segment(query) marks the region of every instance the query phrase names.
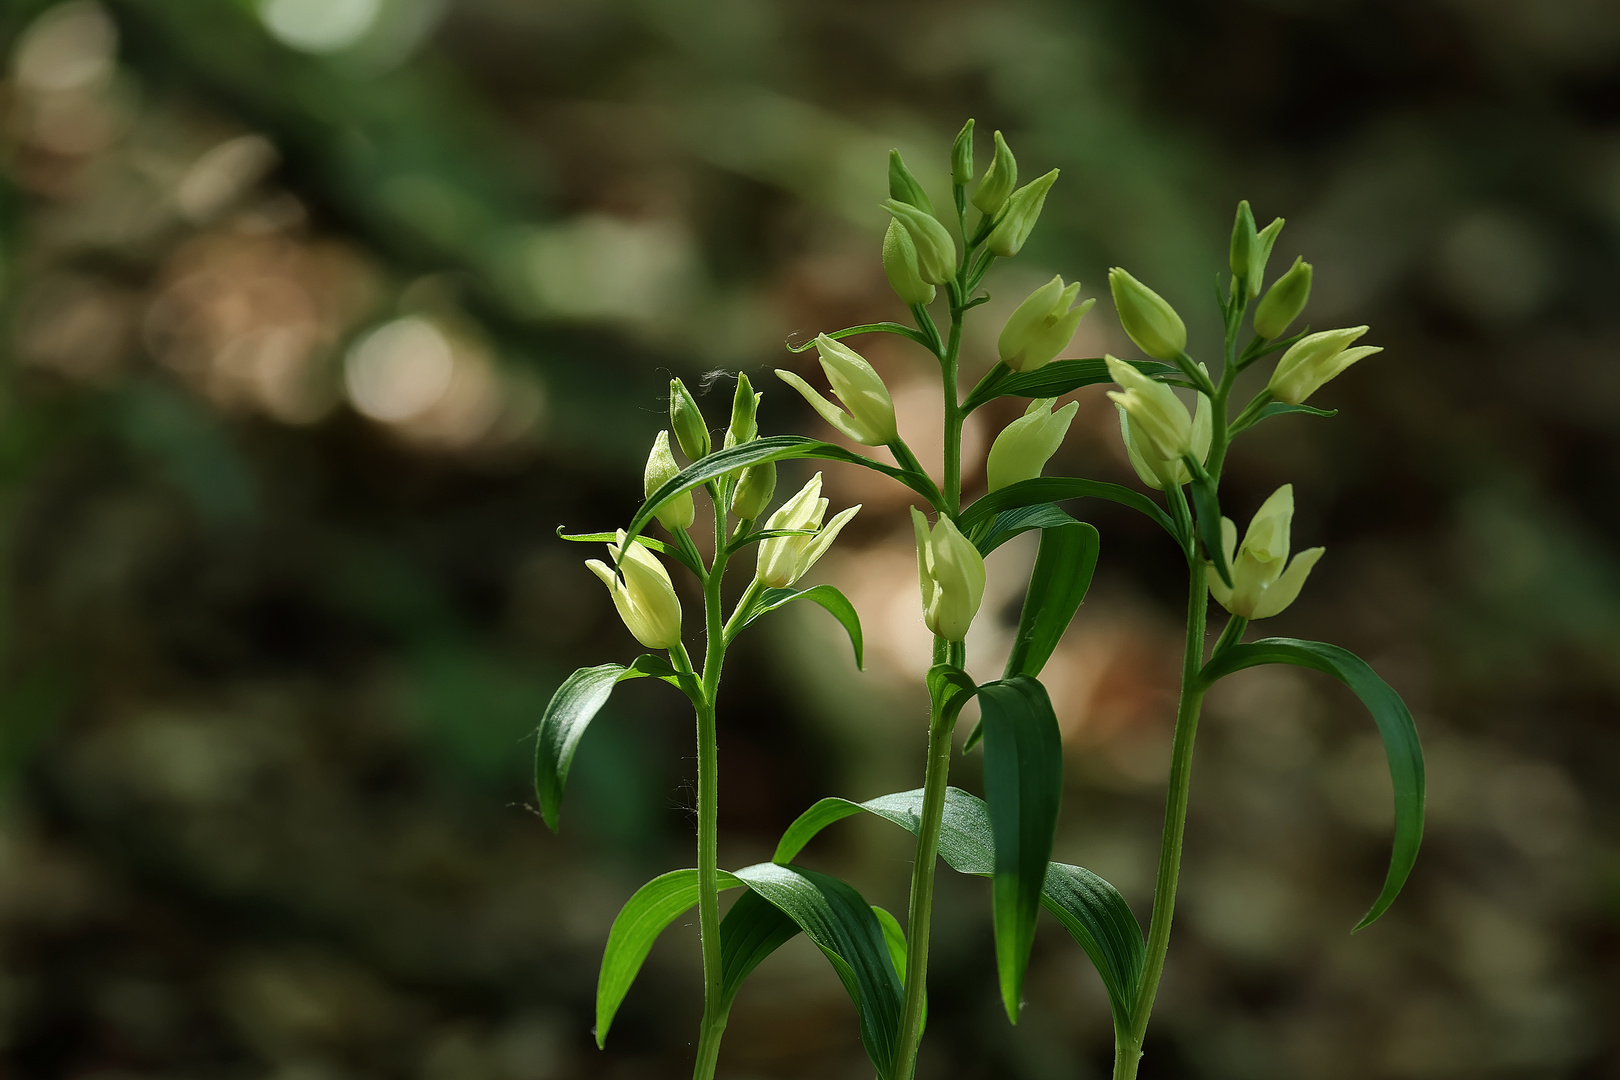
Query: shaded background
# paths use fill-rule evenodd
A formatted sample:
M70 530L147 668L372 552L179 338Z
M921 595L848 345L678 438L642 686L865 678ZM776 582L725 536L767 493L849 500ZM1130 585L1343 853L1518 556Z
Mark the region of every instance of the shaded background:
M899 313L878 267L885 150L897 145L940 199L950 138L966 114L1007 133L1027 176L1064 169L1029 248L994 272L967 365L982 370L1009 307L1054 271L1100 292L1106 267L1121 262L1173 299L1207 343L1234 200L1289 219L1274 260L1315 262L1314 326L1370 323L1385 349L1318 395L1340 418L1267 423L1233 454L1226 502L1243 519L1281 482L1297 485L1296 543L1329 547L1303 598L1264 631L1335 640L1367 656L1413 705L1427 747L1432 790L1426 849L1404 897L1375 928L1348 936L1388 858L1389 792L1376 735L1350 695L1309 673L1269 668L1233 678L1212 696L1199 752L1181 914L1143 1077L1620 1077L1619 570L1615 546L1620 367L1620 10L1602 0L1161 0L1151 3L558 0L10 0L1 12L0 302L5 323L0 439L4 654L0 700L0 1072L16 1077L516 1080L684 1076L698 1008L694 928L669 932L599 1052L590 1038L595 968L612 914L641 880L692 860L692 721L667 687L627 684L582 744L558 838L531 811L526 737L565 672L638 651L557 527L610 529L630 516L671 373L688 378L720 426L738 369L765 389L764 431L826 431L772 376L786 338ZM866 505L821 570L861 607L872 649L860 675L826 617L784 611L734 651L721 723L723 866L766 858L781 827L821 794L866 798L920 782L924 658L903 492L830 466L833 503ZM1070 756L1058 857L1097 869L1146 914L1168 752L1183 578L1174 550L1143 521L1087 505L1105 540L1094 592L1048 671ZM924 1078L1106 1076L1107 1002L1081 951L1044 924L1018 1029L999 1011L983 883L942 875ZM847 999L820 955L800 938L757 971L731 1021L720 1073L735 1079L869 1076ZM849 821L804 856L903 911L909 845L883 824ZM914 446L930 445L935 374L898 339L868 340ZM1132 483L1101 388L1090 388L1057 469ZM970 659L993 671L1019 604L1020 545L998 555ZM1129 350L1105 301L1068 355Z

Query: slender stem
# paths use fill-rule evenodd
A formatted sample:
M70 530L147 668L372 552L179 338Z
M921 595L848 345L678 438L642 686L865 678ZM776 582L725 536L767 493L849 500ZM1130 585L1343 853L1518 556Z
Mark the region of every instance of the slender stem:
M961 480L961 453L962 431L965 417L959 400L958 385L959 356L962 332L962 311L953 302L951 324L945 354L942 361L944 372L945 452L944 495L948 512L954 517L960 512Z
M932 897L952 746L953 723L942 714L942 699L931 700L930 720L923 801L918 832L908 916L908 940L904 1003L893 1080L910 1080L921 1037L930 939ZM935 637L934 661L962 665L964 644Z
M1180 700L1177 713L1164 826L1147 943L1146 964L1127 1039L1125 1061L1116 1053L1115 1080L1126 1080L1135 1076L1137 1059L1164 969L1174 909L1189 797L1194 740L1205 689L1199 677L1204 652L1207 591L1204 568L1199 561L1190 558L1187 630Z
M699 924L704 976L704 1008L697 1058L694 1067L694 1080L712 1080L728 1013L722 1007L722 963L718 905L718 819L718 752L715 715L715 705L726 646L726 636L723 621L721 589L726 560L724 504L717 498L714 502L715 559L704 582L706 649L700 696L694 707L697 715L698 785L697 795L699 895Z

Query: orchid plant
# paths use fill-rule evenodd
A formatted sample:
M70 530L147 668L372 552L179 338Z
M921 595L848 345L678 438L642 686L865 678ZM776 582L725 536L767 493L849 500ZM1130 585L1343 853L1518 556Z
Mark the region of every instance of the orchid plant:
M671 384L670 427L689 465L676 463L667 431L656 438L645 475L645 501L622 531L565 538L606 543L614 563L591 561L633 636L655 653L575 672L558 690L539 725L535 780L542 814L553 827L577 742L619 681L658 677L685 693L695 709L698 752L698 866L662 874L632 895L610 930L598 987L596 1035L600 1043L657 935L695 904L703 959L704 1005L693 1077L712 1077L730 1007L747 976L766 955L802 931L826 954L855 1004L862 1042L882 1080L910 1080L924 1032L932 902L937 863L988 879L998 983L1007 1018L1016 1024L1039 911L1054 915L1092 960L1108 993L1115 1035L1115 1080L1135 1077L1171 938L1195 740L1204 695L1224 676L1261 664L1309 667L1343 681L1366 705L1384 741L1396 799L1394 848L1382 890L1357 928L1375 921L1397 897L1416 859L1423 823L1424 769L1415 725L1401 698L1360 659L1336 645L1281 637L1244 641L1250 622L1280 614L1299 594L1324 549L1290 553L1294 490L1285 484L1256 511L1243 536L1221 510L1220 481L1232 440L1259 423L1290 415L1335 416L1306 403L1325 383L1378 348L1355 345L1367 327L1287 335L1307 304L1313 268L1301 259L1265 289L1265 271L1283 220L1258 230L1247 202L1239 205L1230 248L1231 280L1217 290L1225 334L1213 370L1189 355L1185 324L1170 303L1121 268L1109 272L1110 292L1122 326L1146 358L1060 359L1093 303L1058 275L1020 303L999 334L996 363L964 396L959 385L964 319L989 298L981 287L995 260L1016 257L1036 225L1057 170L1019 187L1017 160L998 131L989 168L977 175L971 119L951 149L952 202L943 217L897 153L891 153L883 268L912 320L861 325L825 333L791 351L815 350L835 402L791 370L776 373L850 441L891 451L894 465L821 439L757 433L757 394L740 375L729 428L719 450L694 399L678 380ZM819 475L768 517L778 460L819 459L854 463L890 477L912 491L923 621L935 639L931 666L922 675L930 704L923 786L858 802L831 796L811 806L784 832L771 862L725 872L717 866L715 711L726 648L761 616L800 599L819 604L845 627L860 666L862 635L855 607L831 585L794 588L859 507L826 520ZM1063 785L1061 736L1041 675L1088 590L1100 550L1097 530L1059 506L1083 499L1107 499L1140 512L1162 529L1187 566L1186 634L1159 861L1146 934L1119 890L1084 868L1050 861ZM910 830L916 842L906 923L867 902L847 883L795 861L821 829L863 811ZM937 360L943 388L943 475L930 476L900 433L884 381L844 339L876 332L903 336ZM985 595L985 555L1027 530L1040 536L1011 653L998 678L966 670L964 640ZM1055 400L1086 385L1111 384L1125 450L1142 483L1163 501L1112 482L1040 475L1064 439L1079 406ZM964 505L962 431L969 414L998 397L1028 398L1027 411L998 434L984 462L989 491ZM682 564L703 587L705 652L700 670L686 653L679 602L661 557ZM960 749L983 754L983 798L948 785L958 720L973 699L980 717ZM727 613L721 584L731 558L756 544L755 574ZM690 537L698 488L712 505L712 554L705 558ZM1234 411L1239 375L1280 353L1266 385ZM1210 598L1228 615L1213 648L1206 644ZM717 894L743 889L722 920ZM669 539L645 535L656 520Z

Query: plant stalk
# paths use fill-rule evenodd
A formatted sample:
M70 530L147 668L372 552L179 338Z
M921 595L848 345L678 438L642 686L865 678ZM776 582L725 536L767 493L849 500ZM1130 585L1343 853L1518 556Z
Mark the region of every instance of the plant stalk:
M706 646L700 700L694 703L697 716L698 783L697 794L699 895L699 925L704 977L704 1008L693 1080L712 1080L728 1015L722 1007L722 961L718 905L718 754L715 707L726 646L721 589L728 555L725 549L725 510L721 499L714 499L715 558L704 583Z
M1208 598L1205 570L1200 559L1190 558L1187 630L1180 698L1177 712L1165 818L1147 942L1146 963L1138 997L1133 1010L1131 1029L1117 1044L1114 1080L1135 1080L1140 1052L1165 964L1176 897L1189 798L1194 742L1205 688L1200 677L1203 659Z

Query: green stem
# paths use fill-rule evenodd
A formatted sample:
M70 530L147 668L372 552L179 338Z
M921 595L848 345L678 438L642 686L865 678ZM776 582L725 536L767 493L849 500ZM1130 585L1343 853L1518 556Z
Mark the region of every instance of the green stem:
M945 439L945 466L943 494L946 502L946 508L953 518L960 513L961 479L961 452L962 432L965 415L961 407L958 390L958 375L962 328L962 311L953 299L951 324L943 364Z
M723 623L721 587L727 559L724 503L714 500L715 559L704 582L706 649L700 697L696 703L698 768L697 810L698 816L699 922L704 981L704 1008L693 1080L710 1080L714 1075L720 1044L727 1021L727 1011L722 1008L722 961L719 925L717 848L718 754L715 706L726 646L726 635Z
M1114 1080L1129 1080L1136 1075L1139 1054L1166 960L1177 888L1189 797L1194 741L1205 688L1200 678L1204 650L1207 589L1204 568L1195 560L1189 560L1189 589L1186 638L1180 698L1176 721L1166 811L1147 944L1146 965L1122 1055L1117 1048Z
M910 1080L921 1040L930 938L932 896L947 786L954 724L942 714L943 700L931 699L930 720L923 802L918 830L907 925L909 935L904 983L905 993L893 1080ZM960 666L964 657L964 644L935 637L934 662L947 662Z

